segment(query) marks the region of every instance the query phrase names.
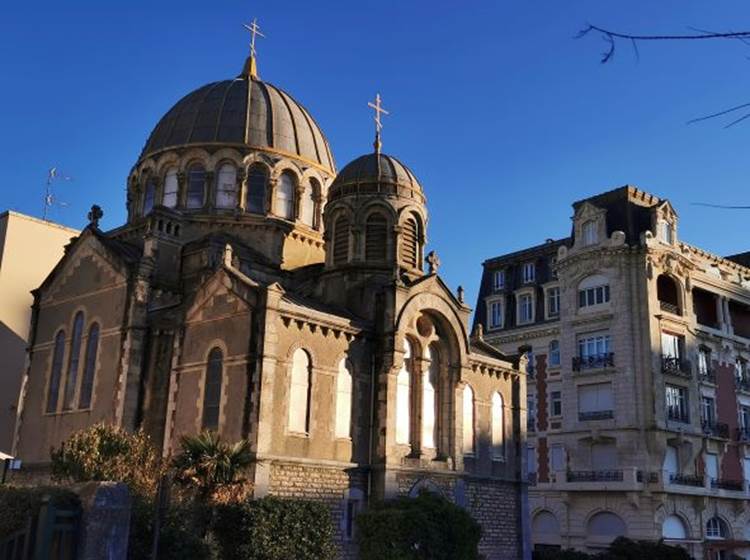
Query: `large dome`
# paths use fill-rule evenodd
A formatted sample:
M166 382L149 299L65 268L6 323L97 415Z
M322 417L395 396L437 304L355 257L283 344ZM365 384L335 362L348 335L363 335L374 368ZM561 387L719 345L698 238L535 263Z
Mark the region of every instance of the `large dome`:
M172 107L154 128L141 154L141 159L166 149L184 146L213 144L242 146L267 151L298 158L319 166L335 175L335 163L325 136L307 110L284 91L268 83L244 75L232 80L220 81L206 85L185 96Z

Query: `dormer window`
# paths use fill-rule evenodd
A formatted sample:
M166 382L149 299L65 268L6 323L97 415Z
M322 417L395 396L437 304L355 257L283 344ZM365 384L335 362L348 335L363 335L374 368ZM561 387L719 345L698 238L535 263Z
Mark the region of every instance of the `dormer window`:
M504 319L504 302L501 300L490 301L488 305L489 307L489 329L495 329L503 327Z
M674 230L672 224L666 221L660 221L657 225L657 237L661 242L672 245L674 241Z
M594 220L590 220L583 223L581 228L582 232L582 238L584 246L589 246L594 245L598 243L598 239L597 224Z
M532 262L528 262L523 264L522 271L522 280L524 284L531 283L535 282L535 264Z
M498 270L493 273L493 286L494 290L502 290L505 286L505 270Z

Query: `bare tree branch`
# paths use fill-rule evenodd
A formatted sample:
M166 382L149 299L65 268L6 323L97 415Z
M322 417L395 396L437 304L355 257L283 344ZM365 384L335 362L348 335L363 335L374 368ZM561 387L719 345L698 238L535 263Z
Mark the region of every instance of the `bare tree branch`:
M709 32L701 31L700 34L686 35L639 35L616 32L590 24L576 35L577 40L582 38L592 32L598 33L608 45L608 50L602 53L601 63L607 63L614 57L616 46L616 40L619 39L630 41L637 53L637 41L687 40L726 39L742 40L743 41L750 39L750 31L728 32Z

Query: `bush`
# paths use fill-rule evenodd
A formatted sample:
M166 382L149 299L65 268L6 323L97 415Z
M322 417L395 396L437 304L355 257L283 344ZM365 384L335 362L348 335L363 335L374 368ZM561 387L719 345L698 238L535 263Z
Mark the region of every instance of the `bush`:
M59 448L51 450L52 474L59 479L69 479L77 482L94 481L117 481L127 483L132 492L153 496L159 479L164 471L161 465L159 455L148 436L143 432L130 433L112 426L99 423L73 434Z
M380 560L384 558L391 560L475 560L479 558L478 546L481 535L481 527L465 510L443 498L424 491L418 498L402 498L374 505L356 518L357 532L361 560Z
M0 486L0 538L7 536L24 527L29 517L37 515L42 504L44 496L49 496L49 503L57 507L74 509L80 507L80 502L77 496L72 492L64 489L53 487L37 487L33 488L6 486Z
M617 537L606 551L599 554L591 555L581 552L572 550L554 551L556 550L534 551L533 560L656 560L690 560L690 555L680 547L667 545L662 542L634 541L624 537Z
M288 500L272 497L268 497L257 500L231 504L217 505L217 516L213 531L221 552L220 557L224 560L333 560L337 553L334 543L334 529L329 508L321 503L302 500Z

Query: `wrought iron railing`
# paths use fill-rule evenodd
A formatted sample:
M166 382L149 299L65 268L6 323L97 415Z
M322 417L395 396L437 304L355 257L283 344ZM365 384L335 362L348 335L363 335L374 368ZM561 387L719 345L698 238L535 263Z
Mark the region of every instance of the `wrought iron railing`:
M614 367L614 353L610 352L610 353L573 357L572 362L572 367L573 371L579 371L591 369L599 369L609 367Z
M638 470L636 474L636 481L640 483L646 482L650 483L654 483L658 482L659 477L657 472L646 472Z
M746 442L750 441L750 427L741 427L736 429L736 441Z
M612 419L614 415L612 410L602 410L604 411L579 412L579 421L584 421L601 420Z
M735 385L737 389L745 391L750 391L750 378L744 376L735 376Z
M676 315L682 315L679 306L665 301L659 301L660 309L663 311Z
M730 432L728 424L725 423L704 421L702 423L702 431L707 435L721 438L725 439L729 439L729 434Z
M623 481L623 470L591 470L589 471L568 471L566 478L568 482L594 482Z
M686 411L684 411L671 407L667 407L667 420L674 421L684 423L689 423L689 417Z
M717 479L711 478L711 488L717 489L721 489L735 491L744 491L744 482L739 480L723 479Z
M677 357L662 355L662 373L670 375L674 375L688 378L692 378L692 374L690 362L684 359Z
M716 372L711 368L702 371L698 370L698 376L701 381L716 384Z
M691 475L679 473L670 473L669 478L669 482L672 484L687 486L700 487L704 487L704 477L696 475Z

